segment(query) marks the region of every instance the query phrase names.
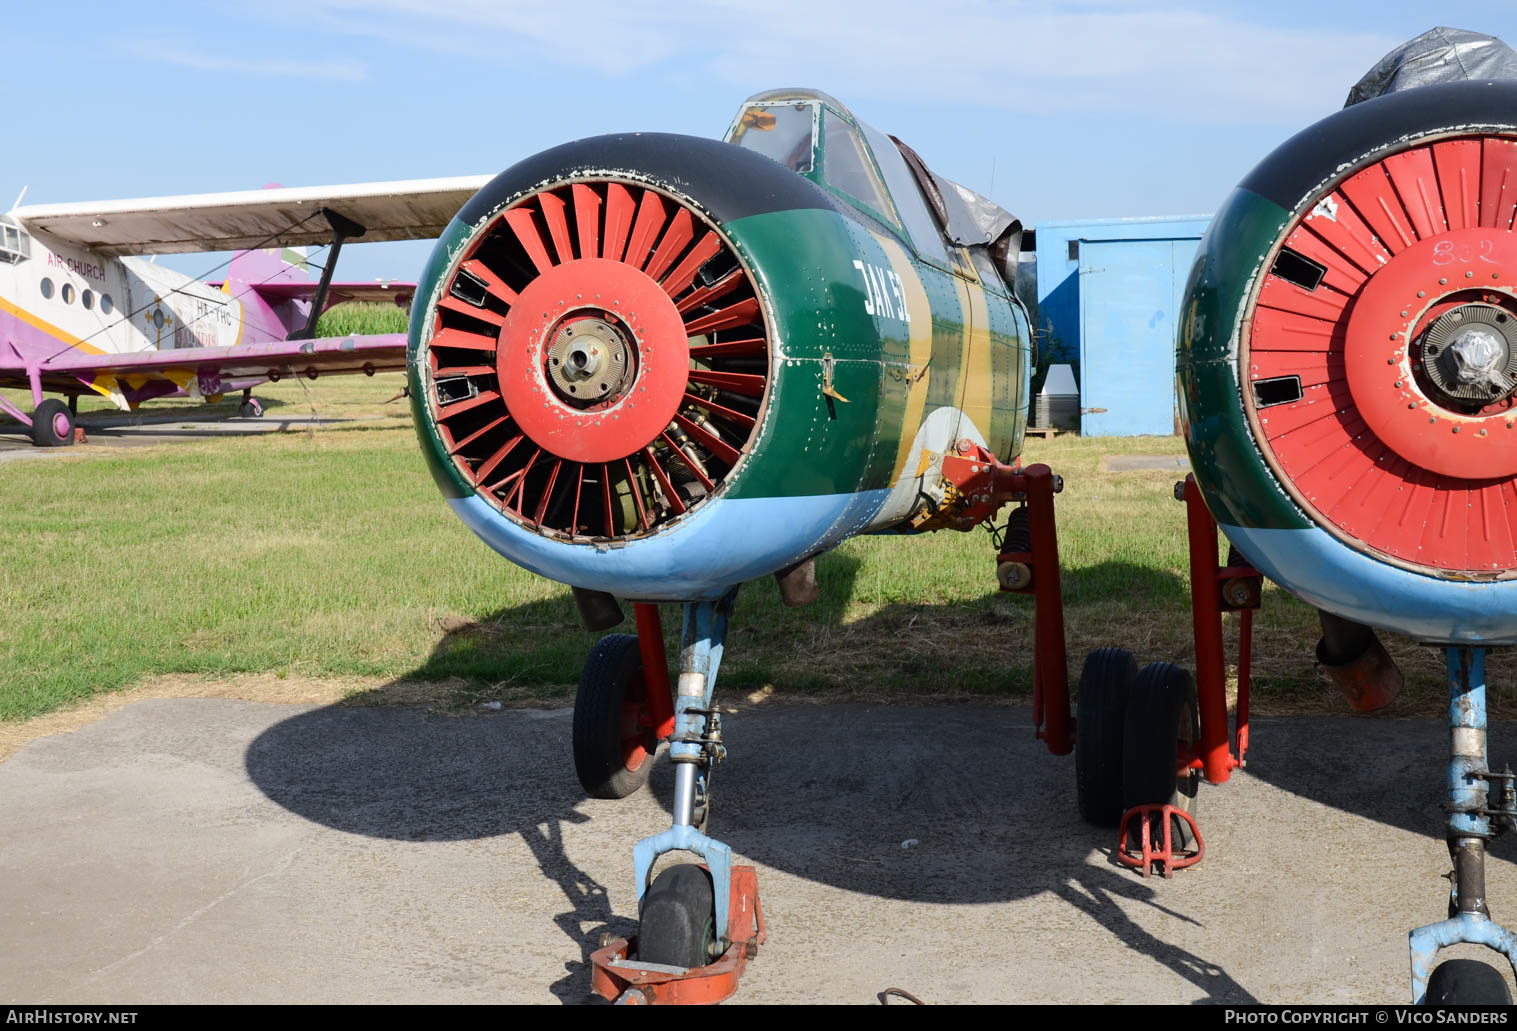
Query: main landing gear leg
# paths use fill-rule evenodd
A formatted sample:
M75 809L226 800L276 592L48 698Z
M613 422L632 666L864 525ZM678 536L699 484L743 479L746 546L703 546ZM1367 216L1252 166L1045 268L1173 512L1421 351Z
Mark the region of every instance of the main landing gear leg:
M1454 865L1448 919L1410 931L1412 993L1415 1004L1446 1005L1471 1004L1510 1005L1512 1000L1500 972L1481 962L1455 958L1433 968L1437 952L1448 945L1463 943L1483 945L1503 955L1517 972L1517 936L1491 920L1485 896L1485 842L1503 830L1513 828L1517 813L1510 767L1500 774L1490 773L1487 762L1484 648L1451 646L1445 649L1450 687L1450 756L1446 838Z
M719 714L712 703L727 625L736 597L736 587L718 601L685 604L673 734L668 757L676 767L672 827L637 843L633 851L641 922L636 939L610 941L592 956L592 986L596 993L629 1005L659 1002L719 1002L735 992L743 967L765 938L753 867L733 867L730 847L703 833L709 817L711 769L725 757ZM649 883L656 859L672 851L691 852L705 862L670 866Z

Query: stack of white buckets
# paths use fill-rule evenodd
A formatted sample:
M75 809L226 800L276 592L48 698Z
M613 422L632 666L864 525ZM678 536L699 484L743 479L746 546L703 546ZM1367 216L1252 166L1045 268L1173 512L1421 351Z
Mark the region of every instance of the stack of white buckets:
M1042 389L1035 399L1033 423L1035 427L1077 431L1080 427L1080 401L1079 390L1070 364L1051 365Z

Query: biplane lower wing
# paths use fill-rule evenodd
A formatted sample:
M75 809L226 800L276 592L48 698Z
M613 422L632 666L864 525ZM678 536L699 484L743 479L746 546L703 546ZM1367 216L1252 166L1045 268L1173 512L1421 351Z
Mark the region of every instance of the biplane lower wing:
M73 349L37 365L7 365L0 357L0 385L55 391L77 392L81 384L131 409L149 399L183 393L210 398L264 381L300 376L314 379L323 374L348 374L403 370L405 366L406 334L400 333L261 342L225 347L200 347L143 351L121 354L89 354Z
M415 291L415 283L331 282L325 301L327 307L345 302L408 304ZM318 293L319 283L314 281L278 280L248 285L245 289L255 292L271 304L290 300L312 301ZM222 282L211 282L212 287L223 288Z

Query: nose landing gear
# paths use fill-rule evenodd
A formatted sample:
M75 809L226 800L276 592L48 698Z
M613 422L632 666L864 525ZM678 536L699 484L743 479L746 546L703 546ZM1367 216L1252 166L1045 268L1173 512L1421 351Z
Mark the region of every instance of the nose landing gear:
M619 1003L718 1002L735 992L744 966L766 937L753 867L733 865L730 847L703 832L710 815L710 773L726 755L719 713L711 704L727 626L736 597L736 587L719 600L686 604L669 757L676 767L672 827L635 844L634 857L641 923L635 938L609 941L591 957L593 991ZM653 881L651 870L659 857L673 851L693 852L703 863L671 865Z
M1451 960L1433 969L1437 951L1457 943L1483 945L1503 955L1517 973L1517 936L1491 920L1485 896L1485 848L1487 840L1506 830L1517 829L1517 806L1513 790L1514 775L1508 766L1500 775L1489 771L1486 752L1486 708L1483 648L1452 646L1445 649L1450 691L1450 755L1446 837L1454 866L1448 913L1446 920L1412 930L1409 935L1413 1001L1417 1004L1458 1005L1510 1005L1512 1000L1503 977L1492 967L1474 960Z

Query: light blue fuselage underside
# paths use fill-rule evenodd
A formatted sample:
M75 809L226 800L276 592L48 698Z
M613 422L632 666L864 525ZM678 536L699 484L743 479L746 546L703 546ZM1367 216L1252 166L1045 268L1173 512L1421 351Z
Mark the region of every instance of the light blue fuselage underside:
M827 549L865 528L884 503L890 491L882 489L856 493L819 496L708 500L688 518L648 537L606 547L549 539L512 522L477 496L449 501L458 517L494 550L520 566L549 579L638 601L682 602L717 599L737 584L766 575Z
M1220 527L1249 561L1270 579L1312 605L1357 622L1398 632L1428 643L1497 644L1517 643L1517 581L1468 582L1439 579L1392 566L1352 549L1323 530L1249 529L1225 524Z

